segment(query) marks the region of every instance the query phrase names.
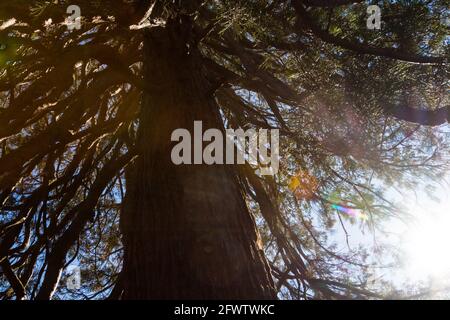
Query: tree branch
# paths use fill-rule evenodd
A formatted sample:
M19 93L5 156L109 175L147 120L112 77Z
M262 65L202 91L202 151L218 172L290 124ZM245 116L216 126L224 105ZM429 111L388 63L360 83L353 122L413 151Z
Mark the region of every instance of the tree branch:
M78 238L84 227L89 220L100 196L103 191L120 169L127 165L135 155L128 153L116 159L113 158L109 163L105 165L97 177L93 185L89 194L83 202L70 211L75 212L79 212L77 216L54 246L48 261L46 274L40 290L36 297L37 300L46 300L51 299L53 293L56 288L61 271L64 265L65 257L67 252L73 244Z
M297 14L298 20L303 23L318 37L323 41L357 53L379 56L415 63L425 63L436 64L443 63L448 60L444 57L438 57L419 55L411 53L402 52L392 48L384 48L374 47L366 44L362 44L354 42L341 38L335 36L322 29L321 27L315 24L313 20L308 14L303 6L302 1L298 0L293 0L292 3Z
M25 295L25 289L22 283L15 273L12 269L8 259L7 258L2 260L1 265L3 272L10 284L16 295L17 300L21 300Z

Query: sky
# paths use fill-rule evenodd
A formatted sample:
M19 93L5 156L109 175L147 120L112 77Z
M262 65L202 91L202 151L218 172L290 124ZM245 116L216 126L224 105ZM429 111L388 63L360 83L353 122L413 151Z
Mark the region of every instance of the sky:
M360 245L371 247L369 259L389 268L373 268L373 280L382 279L390 281L401 291L414 287L428 288L431 293L423 298L450 298L450 173L437 183L436 189L430 197L423 184L419 185L413 190L389 191L386 197L400 205L401 209L408 213L408 217L402 220L395 218L387 219L380 228L385 230L384 234L376 231L375 236L367 230L363 233L357 225L344 224L349 235L348 246L346 236L341 227L337 225L333 238L342 250L355 249ZM389 251L377 252L377 246L388 247ZM395 263L394 255L399 259L400 264Z

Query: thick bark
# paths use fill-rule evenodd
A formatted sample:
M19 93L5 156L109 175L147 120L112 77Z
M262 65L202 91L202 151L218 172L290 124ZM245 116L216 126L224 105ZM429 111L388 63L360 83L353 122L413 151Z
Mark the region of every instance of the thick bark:
M218 108L212 97L194 44L189 45L189 26L171 21L166 27L154 27L145 36L145 46L144 71L148 87L143 96L138 143L139 156L127 179L127 194L121 219L125 253L122 277L123 299L268 299L276 297L269 268L262 251L258 245L256 225L247 208L237 180L235 168L225 165L174 165L171 160L171 150L175 143L171 141L171 133L178 128L185 128L192 132L194 120L203 120L203 130L210 128L223 128Z

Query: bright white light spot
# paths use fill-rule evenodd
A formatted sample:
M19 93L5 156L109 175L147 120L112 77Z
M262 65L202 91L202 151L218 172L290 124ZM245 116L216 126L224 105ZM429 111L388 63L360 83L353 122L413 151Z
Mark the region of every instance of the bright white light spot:
M405 250L406 256L405 260L407 276L417 281L431 279L435 281L441 279L442 281L450 278L450 202L446 201L441 203L436 203L430 202L427 208L419 208L413 209L413 213L417 220L413 222L402 237L402 245Z
M16 19L14 18L8 20L4 22L2 22L4 23L0 25L0 31L4 30L8 28L16 23Z

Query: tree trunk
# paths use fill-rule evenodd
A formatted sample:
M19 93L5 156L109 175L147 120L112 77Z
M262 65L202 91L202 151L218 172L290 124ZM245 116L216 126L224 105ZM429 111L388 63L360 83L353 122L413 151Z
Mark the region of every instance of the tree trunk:
M145 83L148 88L143 95L138 141L139 156L127 178L127 192L121 222L125 252L121 283L123 290L122 299L276 299L269 267L257 240L257 228L243 197L234 167L229 165L174 165L171 160L171 150L176 143L171 141L171 135L174 129L185 128L192 132L194 120L203 120L203 130L210 128L223 129L218 107L214 101L198 54L193 44L189 45L190 31L189 26L171 21L164 27L153 27L145 36L144 63Z

